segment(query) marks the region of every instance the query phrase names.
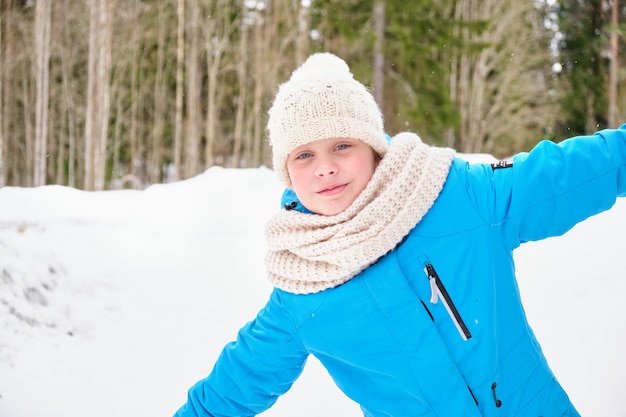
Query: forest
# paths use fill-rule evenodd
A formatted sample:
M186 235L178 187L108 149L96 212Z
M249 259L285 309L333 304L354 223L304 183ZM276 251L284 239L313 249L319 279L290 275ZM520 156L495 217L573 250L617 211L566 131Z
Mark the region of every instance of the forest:
M150 185L190 178L213 166L236 168L272 166L266 129L267 113L279 84L314 51L330 51L347 60L356 78L369 87L383 111L386 131L391 135L407 130L418 133L427 144L453 147L459 152L488 153L500 158L528 150L541 139L558 140L626 123L626 94L622 21L626 10L617 0L119 0L0 0L0 186L30 187L55 184L86 190L142 189Z

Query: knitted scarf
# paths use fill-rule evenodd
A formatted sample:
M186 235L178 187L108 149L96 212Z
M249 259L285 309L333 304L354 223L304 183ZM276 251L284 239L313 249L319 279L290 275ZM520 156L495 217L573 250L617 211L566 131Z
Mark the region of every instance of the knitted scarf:
M417 225L435 202L446 180L454 155L452 149L431 147L423 144L417 135L410 133L401 133L392 139L387 153L382 159L366 187L349 207L337 215L329 216L302 213L295 210L282 210L270 219L266 227L268 250L266 257L268 276L273 285L287 292L298 294L314 293L338 286L348 281L389 252Z

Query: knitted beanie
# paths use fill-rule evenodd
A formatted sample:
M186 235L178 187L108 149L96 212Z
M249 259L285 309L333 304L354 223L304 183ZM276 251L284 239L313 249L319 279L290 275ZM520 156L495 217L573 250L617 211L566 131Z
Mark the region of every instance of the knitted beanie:
M355 80L347 64L341 59L331 53L317 53L312 55L297 69L293 72L289 80L280 86L269 113L268 132L273 154L273 168L282 183L291 189L291 184L286 165L288 154L298 147L317 140L335 138L357 138L372 147L379 156L384 156L387 150L382 114L373 96L363 84Z

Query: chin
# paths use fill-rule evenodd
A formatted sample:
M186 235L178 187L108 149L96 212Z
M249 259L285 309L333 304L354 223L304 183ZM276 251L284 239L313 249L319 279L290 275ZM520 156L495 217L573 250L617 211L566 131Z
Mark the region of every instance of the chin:
M324 210L323 209L324 215L331 216L333 216L339 214L344 211L347 207L348 206L343 207L345 206L336 207L332 206L334 207L329 207Z

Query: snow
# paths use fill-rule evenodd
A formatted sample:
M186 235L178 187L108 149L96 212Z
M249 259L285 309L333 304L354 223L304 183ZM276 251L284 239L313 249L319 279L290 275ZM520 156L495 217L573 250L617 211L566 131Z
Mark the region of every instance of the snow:
M222 347L236 336L236 331L262 307L272 289L264 276L264 223L278 208L282 189L269 168L232 170L213 167L196 178L137 191L86 192L59 186L0 189L0 417L170 416L185 402L187 388L208 374ZM625 417L626 337L624 331L626 280L626 201L618 201L614 208L580 224L564 236L524 245L516 253L519 283L530 320L556 374L583 416ZM301 378L264 416L360 416L359 407L343 396L317 361L311 357Z

